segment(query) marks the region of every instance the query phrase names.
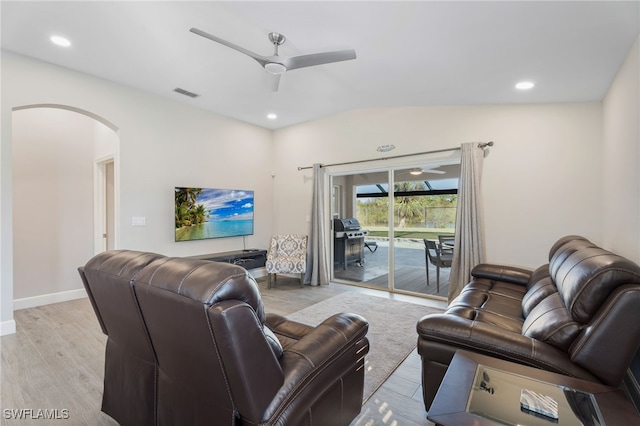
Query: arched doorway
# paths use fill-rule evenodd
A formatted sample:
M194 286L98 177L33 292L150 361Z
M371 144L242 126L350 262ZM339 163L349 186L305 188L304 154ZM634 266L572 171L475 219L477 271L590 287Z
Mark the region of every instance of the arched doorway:
M46 104L14 108L12 116L13 215L13 252L14 310L84 297L85 293L76 270L98 251L102 249L96 236L107 232L102 227L106 217L117 218L118 137L115 126L92 113L67 106ZM105 200L107 179L112 179L113 201L108 204ZM99 171L108 164L113 164L113 173L102 176ZM107 205L112 210L108 214Z

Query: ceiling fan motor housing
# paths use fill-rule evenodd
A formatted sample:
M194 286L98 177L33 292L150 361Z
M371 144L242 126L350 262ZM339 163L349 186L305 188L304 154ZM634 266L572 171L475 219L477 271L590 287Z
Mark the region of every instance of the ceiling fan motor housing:
M271 43L277 46L281 45L286 41L286 37L283 35L279 33L275 32L271 32L268 36Z
M270 62L265 64L264 68L269 72L273 74L281 74L287 71L287 68L282 64L274 62Z

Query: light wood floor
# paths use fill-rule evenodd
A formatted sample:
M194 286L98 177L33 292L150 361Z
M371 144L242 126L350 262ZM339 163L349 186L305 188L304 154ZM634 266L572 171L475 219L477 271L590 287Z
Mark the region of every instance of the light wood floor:
M447 297L449 287L448 282L451 268L439 268L440 279L439 289L436 284L437 278L437 272L436 267L425 259L425 248L405 248L401 247L395 249L394 280L394 286L397 290L432 296ZM387 291L389 280L388 254L389 248L380 244L374 252L364 249L364 263L348 262L345 268L339 264L334 264L334 275L337 280L347 281ZM429 280L427 281L426 269L429 268Z
M102 333L87 298L15 311L17 334L0 337L1 364L0 401L0 425L63 424L67 426L113 426L118 424L100 410L106 337ZM352 422L353 426L386 425L397 426L432 425L426 419L420 388L420 360L415 350L364 405L361 414ZM287 315L346 291L356 291L429 306L444 307L442 302L338 284L320 287L300 288L296 280L279 277L275 288L267 290L263 278L259 282L266 311ZM46 409L66 418L64 410L68 410L68 419L52 420L8 419L6 409Z

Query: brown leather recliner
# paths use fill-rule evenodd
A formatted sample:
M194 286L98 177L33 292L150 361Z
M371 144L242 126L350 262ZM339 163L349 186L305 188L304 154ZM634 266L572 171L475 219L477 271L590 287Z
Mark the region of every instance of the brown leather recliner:
M94 257L83 267L79 268L80 275L103 332L108 336L106 347L102 410L116 420L121 426L151 426L156 424L156 410L155 385L157 378L157 362L133 292L131 281L139 271L153 261L164 256L155 254L130 251L114 251L103 253Z
M567 235L553 245L549 254L550 263L533 270L501 265L480 264L473 269L471 280L443 314L426 315L417 322L418 351L422 359L423 398L428 411L456 349L463 349L570 376L614 386L620 385L633 358L640 345L640 267L629 260L598 247L583 237Z
M332 316L316 327L296 323L277 315L266 315L256 283L246 270L236 265L206 261L161 257L140 270L132 281L134 300L138 305L156 357L158 372L156 386L157 404L156 425L348 425L361 410L364 376L364 357L369 349L367 337L368 322L356 314L340 314Z

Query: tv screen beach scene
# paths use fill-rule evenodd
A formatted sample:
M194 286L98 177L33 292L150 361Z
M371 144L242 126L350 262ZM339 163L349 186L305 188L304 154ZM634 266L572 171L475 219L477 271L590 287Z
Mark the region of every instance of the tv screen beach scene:
M253 234L254 220L254 192L250 190L223 189L185 187L175 187L175 241L184 241L251 235Z

